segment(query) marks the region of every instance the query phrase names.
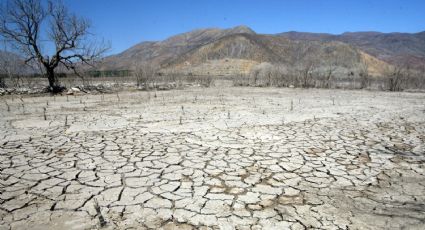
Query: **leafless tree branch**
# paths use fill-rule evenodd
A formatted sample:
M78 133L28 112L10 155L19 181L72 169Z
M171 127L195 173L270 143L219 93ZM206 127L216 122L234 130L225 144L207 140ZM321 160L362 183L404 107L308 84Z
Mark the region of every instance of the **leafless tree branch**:
M109 45L103 42L98 42L91 39L90 24L87 20L69 12L61 2L55 1L49 1L46 7L41 4L40 0L9 0L5 6L0 10L0 35L8 40L12 41L14 46L22 52L26 57L26 63L35 60L40 63L44 70L49 81L50 90L55 91L59 86L55 77L55 70L60 64L64 65L67 69L75 72L80 65L85 64L93 65L91 64L101 58L105 52L109 49ZM40 35L43 30L48 34L48 41L54 44L55 50L50 58L42 49ZM41 27L46 24L46 28Z

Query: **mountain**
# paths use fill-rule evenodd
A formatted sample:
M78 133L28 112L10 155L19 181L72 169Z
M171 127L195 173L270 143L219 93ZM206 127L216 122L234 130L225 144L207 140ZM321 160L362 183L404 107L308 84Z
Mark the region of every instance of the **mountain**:
M182 70L186 72L203 75L229 75L237 73L248 73L250 69L254 66L264 62L284 64L288 66L293 66L300 62L312 62L319 66L336 65L347 68L351 68L361 62L363 55L357 50L344 43L338 42L331 42L327 43L319 42L294 41L284 38L270 35L248 34L241 33L229 35L202 46L196 49L191 50L180 56L170 60L167 64L163 65L164 68ZM228 62L232 63L233 70L226 70L230 67L225 66ZM248 65L246 61L251 61Z
M216 28L200 29L170 37L164 41L154 42L141 42L119 54L107 57L101 65L100 69L128 69L140 62L149 62L153 64L160 65L189 51L228 35L241 33L252 34L256 33L246 26L238 26L233 28L224 30Z
M98 68L102 70L115 70L132 69L139 63L146 62L158 66L166 72L173 71L182 72L190 74L211 75L229 75L249 72L253 67L262 63L281 64L289 66L310 62L318 66L325 66L336 65L344 68L348 71L366 62L372 74L379 75L388 64L376 58L376 54L367 49L363 49L362 46L354 44L355 39L351 38L351 43L333 38L337 35L292 32L270 35L258 34L246 26L240 26L228 29L219 29L215 28L195 30L173 36L163 41L151 42L142 42L130 48L119 54L107 57ZM362 33L363 36L373 36L373 32ZM353 37L353 34L344 34L345 37ZM358 43L361 44L361 39L357 39Z
M425 65L425 32L415 33L383 33L371 31L372 32L348 32L338 35L318 33L309 33L292 31L278 34L276 36L284 37L293 40L316 41L328 42L331 41L340 41L351 45L377 58L392 64L398 64L400 63L412 65L414 67L419 67Z
M1 51L0 52L0 74L12 74L10 73L17 74L24 74L33 73L34 71L32 68L25 64L24 58L23 57L11 52Z

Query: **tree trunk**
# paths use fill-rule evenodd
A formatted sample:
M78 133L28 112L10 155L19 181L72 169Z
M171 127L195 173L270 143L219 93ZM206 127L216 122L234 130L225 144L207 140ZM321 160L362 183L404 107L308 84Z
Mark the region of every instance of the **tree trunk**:
M52 68L46 68L46 72L49 83L49 91L52 93L61 93L65 88L58 85L55 76L54 69Z
M6 84L4 79L5 79L0 73L0 88L6 88Z
M49 83L49 88L52 90L56 85L54 74L54 70L52 69L47 68L46 70L47 74L47 76Z

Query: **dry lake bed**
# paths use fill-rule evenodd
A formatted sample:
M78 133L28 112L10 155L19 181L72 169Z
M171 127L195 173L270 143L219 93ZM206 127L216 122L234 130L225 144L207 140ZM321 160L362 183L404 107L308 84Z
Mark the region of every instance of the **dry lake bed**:
M214 87L152 92L132 91L101 95L84 94L75 96L2 97L0 107L0 229L237 229L424 229L425 218L425 93L402 93L308 89Z

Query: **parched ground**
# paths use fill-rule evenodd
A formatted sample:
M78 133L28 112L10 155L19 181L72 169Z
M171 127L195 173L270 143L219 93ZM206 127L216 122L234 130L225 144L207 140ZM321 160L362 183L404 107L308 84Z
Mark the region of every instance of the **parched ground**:
M306 229L314 228L333 229L423 229L425 222L425 94L332 90L216 87L154 92L122 92L118 94L20 98L2 97L0 114L0 229L90 229L101 228L118 229L135 228L192 229ZM47 108L44 121L43 108Z

